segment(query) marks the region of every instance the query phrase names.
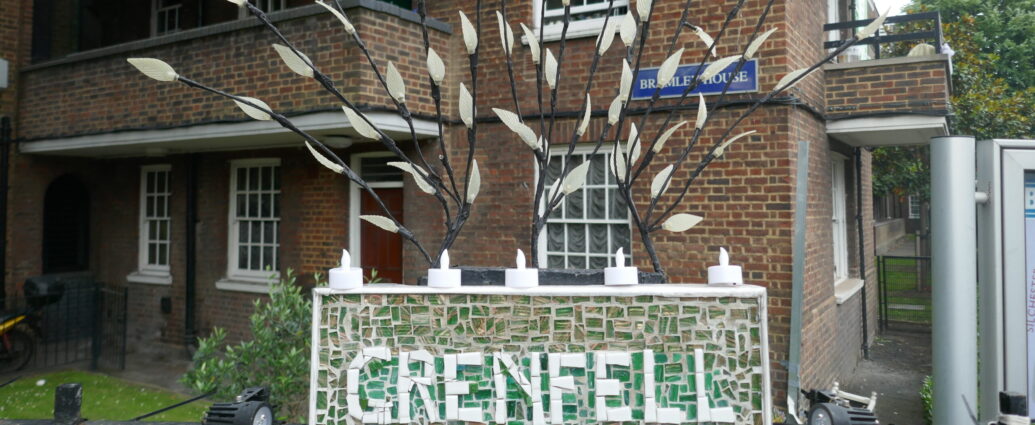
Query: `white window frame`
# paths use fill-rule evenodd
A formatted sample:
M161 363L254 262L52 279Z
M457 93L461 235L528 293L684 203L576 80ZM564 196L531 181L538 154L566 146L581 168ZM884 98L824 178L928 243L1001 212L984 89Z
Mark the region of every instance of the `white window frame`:
M921 205L920 200L918 195L909 195L907 199L908 201L908 219L919 219L921 212Z
M139 189L138 240L138 269L126 277L127 281L138 283L165 285L171 284L170 266L172 254L172 216L170 212L172 191L171 184L171 165L167 164L142 166ZM156 219L147 217L147 204L149 196L160 196L165 198L165 216L157 219L165 219L169 222L167 232L168 242L166 265L155 265L149 263L148 252L150 241L150 235L148 230L149 220ZM159 173L160 171L166 173L166 187L164 192L148 192L147 178L150 173Z
M151 17L151 36L154 37L174 33L181 30L181 21L180 10L182 6L182 3L170 6L160 7L162 0L152 0ZM161 12L176 13L176 28L160 33L158 32L159 20L159 16Z
M587 37L596 37L604 25L605 17L591 19L571 21L567 31L566 38L571 39ZM533 14L536 29L543 29L543 41L555 41L561 38L563 24L555 24L544 27L541 18L542 9L545 5L546 0L534 0L533 5ZM601 6L572 6L570 15L575 16L576 14L601 10ZM625 7L631 7L630 0L614 0L614 8ZM563 9L545 11L547 18L559 16L563 16ZM606 10L608 2L604 1L602 9ZM621 19L622 16L612 16L611 19ZM527 40L522 41L527 44Z
M230 160L229 197L227 225L228 242L227 247L227 277L215 284L221 289L263 293L268 292L269 283L271 279L275 280L280 278L280 270L260 271L240 269L238 265L239 229L236 213L238 207L236 199L237 170L241 168L266 167L271 166L278 167L278 172L283 187L283 170L279 169L282 161L278 158L255 158L255 159ZM281 235L277 234L276 245L274 256L280 256ZM271 189L273 194L282 194L282 189ZM271 218L278 223L278 231L281 216Z
M837 153L831 153L831 185L832 197L831 201L832 207L832 247L834 275L832 281L836 284L849 278L848 265L847 219L848 219L846 204L845 162L847 158Z
M548 224L543 227L537 240L539 268L548 268ZM593 219L584 218L580 219L561 219L561 223L622 224L621 220L608 218L602 219ZM629 226L630 248L625 254L628 264L633 264L634 254L632 248L634 235L631 215L623 222ZM567 151L567 145L556 145L551 151L552 157L551 161L562 160ZM578 144L573 151L572 154L591 154L595 144ZM615 145L604 143L596 153L603 154L607 159L611 154ZM609 266L614 265L614 252L606 253ZM541 171L536 165L532 186L534 187ZM606 188L606 186L596 185L590 185L587 179L587 183L581 190L588 188ZM588 255L590 235L587 230L585 247ZM540 203L540 215L545 211L545 203ZM607 211L604 215L609 215L610 203L606 204ZM590 257L604 257L600 254L591 254ZM591 266L587 259L586 270ZM607 173L611 173L610 166L607 166ZM547 224L551 221L548 217ZM609 159L605 164L610 163Z
M360 197L363 190L357 183L350 181L349 186L349 250L353 267L359 267L362 263L362 241L360 217ZM387 157L396 157L393 153L386 151L368 152L352 154L350 157L350 167L357 173L362 173L362 159L366 158ZM369 182L370 187L374 189L381 188L400 188L404 187L404 181L393 181Z
M261 10L265 13L274 13L282 11L287 9L287 0L266 0L265 7L262 7L262 4L254 1L255 0L249 0ZM250 18L251 14L247 7L240 7L239 10L239 19L243 19ZM275 10L270 11L269 5L274 2L279 3L280 7Z

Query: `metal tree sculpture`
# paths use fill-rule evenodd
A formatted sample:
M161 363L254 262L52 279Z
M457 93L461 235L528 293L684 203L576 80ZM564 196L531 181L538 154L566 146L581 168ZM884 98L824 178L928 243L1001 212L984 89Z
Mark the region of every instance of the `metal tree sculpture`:
M438 130L439 163L444 171L444 178L435 165L426 159L417 138L412 116L407 106L405 82L393 63L389 61L383 68L378 66L357 30L349 20L339 2L332 5L320 0L316 2L335 16L362 52L382 88L388 93L400 117L407 123L416 156L415 160L401 150L395 140L379 129L347 98L335 86L333 81L317 67L315 63L282 34L262 10L244 0L227 0L246 9L275 34L282 44L272 45L286 65L295 73L315 80L342 103L343 112L355 130L363 137L378 141L401 161L387 164L408 173L424 193L434 196L444 212L446 233L436 252L430 253L413 233L393 215L370 185L324 144L296 126L285 116L274 111L264 102L254 98L228 93L177 74L173 68L161 60L148 58L129 58L128 62L147 76L160 81L177 82L233 100L244 113L255 120L273 120L286 129L301 136L310 152L320 164L354 182L374 199L385 215L365 215L360 218L384 230L395 233L414 245L429 265L438 264L440 257L454 242L469 217L472 205L481 188L481 177L474 155L477 137L477 124L472 117L477 93L478 29L460 12L465 43L470 61L472 92L460 83L460 115L467 129L468 147L463 181L459 182L450 162L444 139L444 121L441 106L441 86L445 77L445 64L431 46L426 21L426 6L423 0L418 2L432 98L435 104Z
M538 260L538 239L550 215L566 197L583 187L590 161L573 167L574 151L587 129L593 114L590 91L602 57L611 46L617 32L625 47L619 88L607 111L607 121L596 140L591 156L597 153L613 128L613 149L609 169L616 176L620 194L632 217L655 271L665 274L655 250L652 234L660 230L683 232L695 226L703 218L687 213L676 213L691 185L706 167L722 156L732 143L755 131L732 134L741 122L759 108L859 41L868 37L883 24L887 11L850 39L811 66L790 72L780 80L770 92L755 101L725 128L694 167L673 201L666 206L659 203L663 194L669 189L675 172L686 166L688 157L700 140L704 129L712 119L703 96L698 96L697 117L691 137L678 148L678 158L655 175L650 184L650 202L642 213L633 201L632 188L665 147L667 141L688 122L682 121L670 126L677 112L699 85L735 64L732 74L736 75L777 28L761 32L774 1L769 0L758 18L747 44L739 55L717 58L714 47L722 40L731 21L737 17L746 0L739 0L729 12L714 39L704 29L689 22L691 0L686 0L678 26L670 38L665 59L658 69L655 89L645 110L641 112L638 125L632 122L629 107L633 77L640 71L643 53L650 34L650 25L654 7L653 0L635 0L635 16L630 6L623 17L614 16L614 0L610 0L602 29L598 36L583 95L583 117L564 145L550 145L556 119L557 92L562 73L567 32L571 19L570 0L562 0L564 11L558 55L554 56L550 49L542 49L543 31L537 34L521 23L536 72L539 136L522 120L513 70L513 34L507 21L505 1L497 15L516 113L500 109L493 109L497 116L530 147L540 170L547 170L551 148L565 148L560 174L552 187L546 188L547 172L539 172L536 185L531 237L532 261ZM706 45L692 82L684 89L674 107L667 108L668 114L653 138L641 140L640 136L660 97L661 89L672 81L685 50L677 47L679 37L684 29L690 29ZM722 104L734 79L728 78L714 106ZM549 88L549 108L544 108L543 79ZM628 132L624 148L619 140L628 121ZM545 8L540 8L540 22L545 22ZM643 141L649 142L644 152Z

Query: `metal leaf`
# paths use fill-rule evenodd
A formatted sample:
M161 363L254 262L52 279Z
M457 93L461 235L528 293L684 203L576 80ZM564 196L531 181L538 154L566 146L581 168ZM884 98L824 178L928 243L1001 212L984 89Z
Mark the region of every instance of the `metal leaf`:
M619 30L621 39L626 46L627 47L631 47L634 40L635 40L637 31L637 22L630 9L627 13L620 24Z
M627 60L623 59L623 65L620 83L620 87L619 96L622 99L623 103L628 99L631 89L633 77L632 75L632 71Z
M629 135L626 146L626 151L628 155L630 164L634 164L639 157L640 151L639 134L635 123L631 123L630 126Z
M647 22L649 17L652 1L653 0L637 0L636 5L637 13L639 16L641 22Z
M437 85L441 85L445 75L445 67L441 58L434 49L429 47L427 55L427 64L429 75L435 83Z
M698 108L697 119L694 126L698 129L702 129L708 117L707 106L704 99L703 94L699 93L699 103Z
M550 88L555 90L557 81L557 72L558 64L551 50L547 47L546 54L545 63L545 67L544 71L546 75L546 79Z
M334 172L340 174L344 174L345 170L341 165L335 163L318 151L311 145L309 141L304 141L307 147L311 153L319 163Z
M681 232L689 229L700 223L703 219L702 217L685 213L679 213L681 214L676 214L670 217L662 224L662 228L671 232Z
M565 195L569 195L582 188L585 184L591 162L590 161L586 161L573 168L564 179L562 187L563 192Z
M625 155L620 147L619 149L619 144L615 144L612 154L612 171L615 176L620 180L624 180L626 173L626 168Z
M774 89L774 91L780 91L785 90L795 85L802 80L803 80L809 68L803 68L801 69L795 70L789 73L779 80ZM798 79L796 82L795 79ZM797 78L801 77L800 79Z
M715 50L715 42L713 38L706 32L700 27L696 26L692 26L694 30L694 34L704 43L708 51L711 56L717 56Z
M168 82L175 81L178 75L172 67L163 61L151 58L128 58L127 61L139 71L148 77L159 81Z
M315 2L332 13L343 25L345 30L348 34L353 35L357 32L355 28L343 13L339 11L331 5L327 4L319 0Z
M377 215L360 215L359 218L382 229L392 233L397 233L399 229L398 225L391 219L383 216Z
M586 99L586 106L583 118L577 130L577 135L581 137L587 130L590 122L591 116L591 97L587 92Z
M890 6L885 12L878 17L872 22L861 30L855 35L856 39L861 40L871 36L882 26L888 15L890 11Z
M608 112L608 125L614 125L618 121L620 116L622 104L623 104L621 95L615 97L609 107Z
M657 87L660 88L665 86L670 82L678 68L684 49L680 48L663 62L657 72Z
M602 27L601 32L598 36L599 41L598 54L602 56L610 47L613 42L616 30L616 20L612 19L608 20L608 24Z
M287 66L295 73L305 77L312 78L314 74L313 69L309 65L311 62L309 58L300 52L297 54L288 47L274 42L273 47Z
M519 23L522 29L529 47L532 60L534 64L538 64L540 60L540 49L537 37L533 31L527 27L524 23Z
M394 99L400 103L405 103L405 85L402 76L392 62L389 61L387 66L386 77L386 83L388 92Z
M761 47L770 35L775 32L778 28L772 28L759 36L751 42L745 51L744 57L750 60Z
M496 11L497 18L501 41L504 51L507 56L511 56L514 42L514 35L509 23L506 22L500 12Z
M458 11L461 21L461 25L463 34L463 38L468 54L472 55L476 52L478 44L478 35L476 30L469 19L462 11Z
M652 149L654 153L660 153L664 145L671 136L681 127L688 122L684 120L671 127L662 134L658 139L656 143Z
M671 164L666 167L660 172L656 175L651 184L651 198L654 199L658 197L663 191L663 186L666 186L666 181L667 183L669 177L672 173L674 169L674 165Z
M715 149L714 154L715 157L721 157L724 153L726 148L732 144L732 143L741 138L757 132L756 130L752 130L737 135L731 138L724 142Z
M419 166L406 162L388 162L387 165L397 168L411 175L414 179L420 190L428 194L433 194L437 191L428 183L427 178L428 174L424 169Z
M460 84L459 109L459 113L462 121L467 128L472 128L474 123L473 119L474 115L474 110L473 99L471 94L462 81Z
M341 106L349 122L358 133L364 137L375 140L380 140L380 133L370 124L366 121L361 113L353 110L345 106Z
M722 71L734 62L740 59L741 55L734 55L717 60L707 66L700 76L700 81L707 81Z
M473 204L475 199L479 194L481 183L481 178L477 160L473 160L470 178L467 189L467 204Z
M534 150L538 150L538 142L535 134L533 130L521 122L520 117L512 112L503 109L493 108L493 111L509 129L515 133L530 147Z
M227 0L227 1L236 5L242 8L247 1L248 0Z
M250 117L256 120L271 120L271 116L267 112L242 102L235 99L234 101L237 106ZM271 110L267 104L260 100L254 98L242 96L238 96L241 100L245 100L254 104L266 110Z

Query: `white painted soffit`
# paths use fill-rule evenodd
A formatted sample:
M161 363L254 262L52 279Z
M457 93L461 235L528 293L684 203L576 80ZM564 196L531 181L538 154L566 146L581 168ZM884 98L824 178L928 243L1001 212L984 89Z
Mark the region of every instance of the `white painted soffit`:
M73 137L45 139L24 142L19 145L20 152L26 154L97 157L159 156L192 152L206 152L302 146L303 138L272 121L246 121L235 123L216 123L166 129L123 131ZM320 140L327 136L344 136L356 142L375 142L358 136L343 113L327 111L291 117L291 121L298 127ZM398 141L410 139L409 125L397 114L390 112L371 112L365 114L377 127ZM437 137L437 124L433 121L414 119L414 126L418 139Z
M928 143L931 137L948 135L948 124L945 117L941 116L909 115L893 115L895 116L845 119L826 122L827 132L829 137L855 147L920 145Z

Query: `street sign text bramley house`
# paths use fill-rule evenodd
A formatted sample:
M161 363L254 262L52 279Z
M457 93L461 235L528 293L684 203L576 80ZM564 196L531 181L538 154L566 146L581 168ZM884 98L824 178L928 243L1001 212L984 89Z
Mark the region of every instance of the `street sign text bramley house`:
M733 63L714 76L700 83L690 94L695 95L699 93L706 95L717 95L721 93L731 79L727 93L738 93L755 92L759 91L758 80L758 62L756 58L745 62L741 69L734 75L737 64ZM670 82L660 90L660 98L681 96L686 88L694 82L699 68L696 64L679 66ZM633 100L651 99L655 91L658 68L648 68L640 70L633 82L631 96Z
M448 289L395 285L368 285L348 291L319 288L314 291L313 365L309 424L369 424L469 422L536 425L615 422L664 423L771 423L765 289L749 285L733 287L665 284L624 287L586 286L545 286L524 290L502 287L470 286Z

